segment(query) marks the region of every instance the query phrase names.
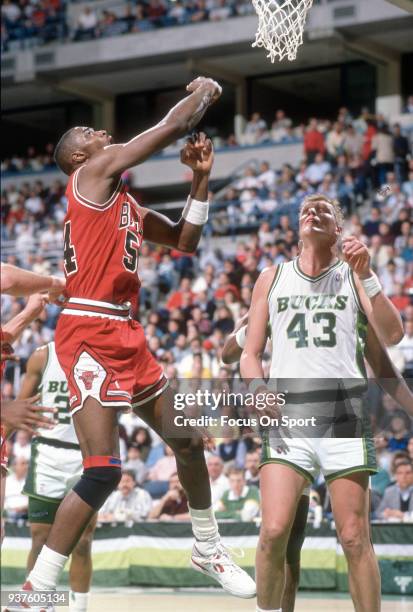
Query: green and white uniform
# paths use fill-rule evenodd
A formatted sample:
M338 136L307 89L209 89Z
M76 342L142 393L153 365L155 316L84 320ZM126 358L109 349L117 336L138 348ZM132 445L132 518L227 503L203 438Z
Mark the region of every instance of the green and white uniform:
M270 385L279 392L286 392L286 404L282 408L282 415L291 419L315 417L315 423L294 427L283 426L275 435L266 431L263 462L277 462L290 464L311 481L321 470L327 480L356 471L376 471L375 453L368 420L362 397L367 385L364 361L364 351L367 328L367 318L363 311L355 285L351 269L345 262L339 261L317 277L311 277L303 273L297 259L278 266L268 295L270 324L273 350L270 369ZM278 435L282 437L284 450L280 451L280 439Z
M33 522L53 522L54 515L59 504L68 492L79 479L83 470L81 452L69 409L69 393L65 375L57 359L54 342L47 344L48 357L39 388L41 396L39 402L42 406L58 408L58 423L53 429L39 428L37 435L33 438L30 464L27 478L23 490L30 498L29 503L29 519Z

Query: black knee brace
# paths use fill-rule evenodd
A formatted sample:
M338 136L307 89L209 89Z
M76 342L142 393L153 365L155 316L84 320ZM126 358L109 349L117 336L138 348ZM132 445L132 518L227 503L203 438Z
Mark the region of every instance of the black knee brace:
M95 510L98 511L112 492L116 489L120 481L122 474L120 467L113 467L104 466L100 467L93 467L85 469L80 479L72 489L78 494L81 499Z

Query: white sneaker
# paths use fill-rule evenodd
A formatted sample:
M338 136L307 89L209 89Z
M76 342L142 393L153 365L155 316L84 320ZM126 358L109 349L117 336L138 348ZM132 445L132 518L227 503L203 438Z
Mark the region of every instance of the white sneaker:
M247 599L255 597L256 593L256 586L254 581L246 572L233 562L227 549L222 543L218 542L211 554L204 554L200 552L195 542L192 550L191 565L194 569L216 580L228 592L234 596Z

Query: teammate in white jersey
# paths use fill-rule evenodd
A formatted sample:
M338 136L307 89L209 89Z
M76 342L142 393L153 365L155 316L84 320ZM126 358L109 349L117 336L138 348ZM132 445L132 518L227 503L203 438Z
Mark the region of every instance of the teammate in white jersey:
M19 396L22 399L32 396L39 391L41 405L58 408L58 423L53 429L39 428L32 442L32 449L29 472L22 492L29 496L29 517L32 540L32 545L26 569L30 572L53 524L60 503L81 475L83 469L81 452L69 410L69 398L67 382L56 356L54 341L33 352L28 361L26 373ZM96 521L94 518L82 535L73 551L69 573L71 591L69 601L69 612L86 612L92 573L91 544Z
M257 590L259 611L280 611L285 577L285 552L298 501L304 489L318 471L322 470L329 487L338 535L348 560L350 590L357 612L378 612L380 608L380 576L369 535L369 474L375 471L374 446L368 437L367 420L361 409L361 394L366 385L363 356L368 321L399 341L399 318L382 292L377 279L371 272L363 245L351 238L344 241L343 252L348 264L337 258L337 243L341 235L342 217L338 204L321 195L305 198L300 213L299 230L302 247L300 255L295 261L265 270L260 276L255 286L249 316L246 344L241 360L241 373L244 379L255 379L249 390L268 393L268 387L264 381L261 357L266 341L269 322L274 350L271 365L271 379L284 380L279 390L290 389L283 411L291 415L326 416L334 417L337 406L342 411L328 428L333 429L346 413L350 404L362 432L351 431L338 439L327 435L289 437L283 451L278 440L268 439L261 471L262 515L263 519L257 556ZM352 425L351 419L344 419L344 427Z

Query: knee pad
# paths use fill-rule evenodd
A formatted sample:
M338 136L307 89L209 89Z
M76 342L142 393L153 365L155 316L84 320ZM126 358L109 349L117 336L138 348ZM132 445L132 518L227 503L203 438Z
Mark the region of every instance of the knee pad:
M122 475L121 468L121 461L113 457L103 457L99 458L89 457L84 462L84 471L80 479L72 489L78 494L81 499L95 510L98 511L112 492L116 489L120 481ZM92 461L97 458L99 461Z

